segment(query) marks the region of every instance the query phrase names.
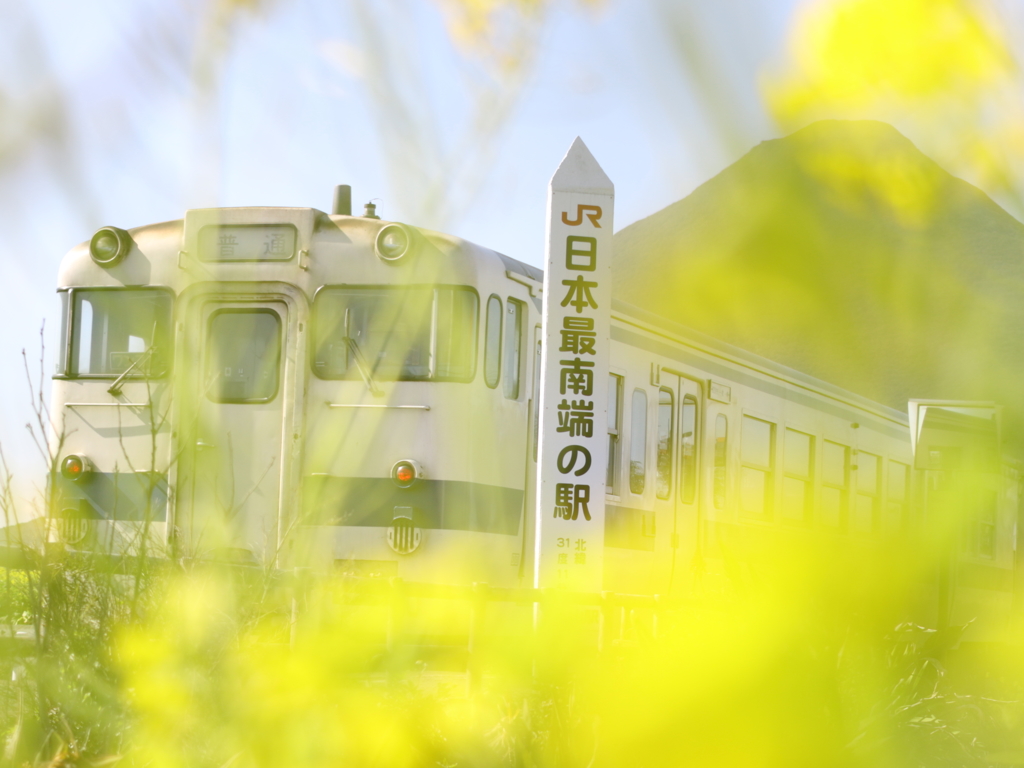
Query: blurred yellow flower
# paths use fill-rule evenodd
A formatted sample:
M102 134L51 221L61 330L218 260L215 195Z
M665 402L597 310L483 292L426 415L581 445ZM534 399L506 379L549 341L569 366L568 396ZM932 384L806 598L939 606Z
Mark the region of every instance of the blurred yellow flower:
M781 128L788 131L822 118L878 119L894 124L943 167L1001 197L1001 202L1021 210L1021 192L1018 181L1024 168L1024 103L1020 100L1020 75L994 10L967 0L823 0L805 3L795 15L788 46L788 58L781 69L763 75L761 85L767 107ZM889 178L877 186L880 195L914 218L929 205L927 190Z
M803 120L817 110L853 110L876 106L879 101L929 99L951 96L966 100L1014 75L1012 60L1004 42L972 4L963 0L846 0L805 5L798 13L791 42L792 68L780 79L768 84L769 107L784 124Z

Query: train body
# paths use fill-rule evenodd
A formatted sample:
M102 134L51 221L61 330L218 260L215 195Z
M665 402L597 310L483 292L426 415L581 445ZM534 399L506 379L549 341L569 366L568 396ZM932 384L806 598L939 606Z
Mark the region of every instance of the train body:
M537 409L543 274L535 268L462 240L371 218L292 207L188 210L184 219L125 231L107 227L65 256L57 285L65 311L52 397L55 419L51 514L55 532L70 547L123 550L145 547L177 554L287 567L300 564L372 576L510 586L531 584L536 485ZM633 306L612 305L604 568L606 589L624 592L685 595L714 580L725 583L735 554L796 539L844 544L871 559L910 547L926 525L933 473L915 467L908 416L685 329ZM987 633L1008 622L1016 592L1017 477L1004 462L986 480L992 491L985 508L973 513L951 568L960 591L943 598L946 622L975 618L983 604Z

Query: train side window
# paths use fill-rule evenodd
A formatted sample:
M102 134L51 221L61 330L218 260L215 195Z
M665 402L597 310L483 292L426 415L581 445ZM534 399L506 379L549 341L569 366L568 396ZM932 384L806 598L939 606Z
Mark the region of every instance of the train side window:
M696 494L697 462L696 448L697 400L691 396L686 396L683 401L681 412L681 433L680 446L681 452L680 475L680 496L683 503L689 504L694 502Z
M501 345L502 301L497 295L491 295L488 300L486 314L486 324L484 362L484 378L486 385L490 388L495 388L499 382L501 361Z
M608 451L608 462L606 476L606 492L613 495L618 493L618 477L619 455L621 450L620 441L620 407L622 388L622 377L615 374L609 374L607 411Z
M900 462L889 460L888 477L887 512L885 522L885 527L888 533L901 532L908 521L910 467Z
M643 494L645 488L646 468L647 408L647 396L645 391L636 389L632 397L630 448L629 483L630 491L635 494Z
M970 512L968 523L967 549L969 554L979 558L994 559L996 552L996 524L997 496L994 490L988 489L981 489L979 493L974 494L973 507Z
M72 358L72 372L79 374L90 374L100 367L99 360L94 364L92 347L94 339L93 302L78 295L75 302L75 324L74 345L75 349Z
M997 497L995 491L987 491L984 495L984 506L981 512L979 523L979 555L993 560L996 553L996 525Z
M770 519L772 514L774 491L773 475L774 471L774 435L775 425L767 421L744 415L742 419L741 446L740 510L743 515L763 519Z
M811 519L812 514L814 479L814 436L788 428L785 431L783 463L784 471L782 497L782 517L789 522L806 523Z
M506 323L504 345L504 380L503 391L506 398L515 400L519 398L521 373L521 355L525 313L523 302L508 298L506 306Z
M880 485L881 477L881 460L879 456L864 452L858 452L857 459L857 491L855 507L852 511L850 523L851 530L860 533L871 533L875 532L879 515L881 489Z
M715 508L724 509L727 495L728 421L726 415L719 413L716 417L715 430L714 465L714 489L713 493Z
M662 388L659 392L658 413L656 468L656 496L661 499L668 499L671 495L671 489L673 462L673 443L674 401L672 392Z
M839 528L845 523L848 501L849 477L849 447L827 440L823 444L821 507L821 522L824 527Z
M278 391L281 350L281 321L278 315L269 309L243 310L225 309L214 312L209 321L205 370L205 390L210 400L220 403L261 403L273 400Z

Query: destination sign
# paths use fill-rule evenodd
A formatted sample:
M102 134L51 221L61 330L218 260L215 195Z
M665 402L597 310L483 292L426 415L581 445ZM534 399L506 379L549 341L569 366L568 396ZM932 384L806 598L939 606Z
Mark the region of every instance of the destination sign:
M206 225L200 230L198 242L200 259L205 262L244 262L287 261L295 255L297 235L296 229L292 224L276 225Z

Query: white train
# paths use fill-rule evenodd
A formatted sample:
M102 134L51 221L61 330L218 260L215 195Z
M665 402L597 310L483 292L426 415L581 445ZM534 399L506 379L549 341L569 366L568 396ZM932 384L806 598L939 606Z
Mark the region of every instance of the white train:
M57 286L65 312L52 400L56 421L51 515L67 546L95 549L165 549L180 554L284 566L312 563L357 573L426 581L529 585L534 510L542 273L535 268L456 238L366 216L351 216L343 191L332 215L308 208L192 209L180 220L123 230L107 226L64 257ZM737 555L808 536L874 557L912 545L927 519L926 471L915 470L907 415L673 325L634 306L613 305L609 401L605 586L619 592L682 594L726 577ZM1006 621L1015 591L1016 475L1005 465L988 480L992 493L965 518L965 545L935 582L946 621L969 618L975 604L989 604L995 622ZM940 412L957 422L956 407Z

